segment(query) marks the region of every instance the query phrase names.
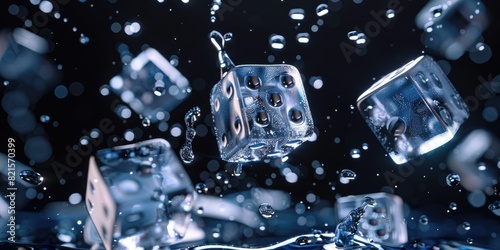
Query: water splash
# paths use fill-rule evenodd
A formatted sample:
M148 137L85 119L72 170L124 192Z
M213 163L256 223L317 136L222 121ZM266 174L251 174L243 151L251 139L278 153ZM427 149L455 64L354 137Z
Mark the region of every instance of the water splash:
M194 159L194 154L192 148L192 142L194 138L196 135L196 131L194 127L195 122L201 114L201 110L200 108L196 106L188 111L185 116L184 121L185 119L186 131L186 141L180 150L180 156L183 162L186 163L191 163Z
M234 64L227 54L224 49L226 39L225 38L220 32L214 30L210 33L209 37L212 43L218 51L218 56L219 64L221 71L221 78L231 69L236 66ZM229 35L225 36L229 38Z
M350 211L349 214L340 221L335 230L335 237L334 242L337 247L355 246L354 237L356 234L358 225L360 220L363 216L365 214L365 210L367 206L374 207L377 203L373 198L366 196L361 206L357 208Z

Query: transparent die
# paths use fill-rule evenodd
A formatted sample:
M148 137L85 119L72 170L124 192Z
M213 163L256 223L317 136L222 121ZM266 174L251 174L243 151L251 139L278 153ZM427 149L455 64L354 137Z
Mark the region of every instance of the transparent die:
M406 224L404 223L403 202L399 196L385 193L373 193L375 194L355 195L337 198L335 209L337 218L343 218L348 215L350 211L361 206L364 200L365 196L369 196L375 200L377 204L375 207L366 206L364 216L360 218L358 229L364 237L371 239L374 242L390 246L398 246L407 242L408 238Z
M476 129L469 133L450 153L447 161L449 169L460 176L460 184L466 189L472 192L477 191L483 191L490 195L495 193L494 188L497 184L500 177L500 139L489 131L482 129Z
M438 52L442 55L451 60L455 60L459 58L473 45L478 42L483 32L487 27L489 22L486 8L481 1L461 0L432 0L416 15L416 25L425 32L422 35L422 41L426 47Z
M230 162L243 162L256 161L268 158L279 157L284 157L310 137L313 133L313 121L300 74L296 68L290 65L240 65L229 70L225 75L212 89L210 100L212 113L215 126L215 133L222 160Z
M374 84L357 99L357 106L362 116L395 163L402 164L426 153L444 144L453 138L460 126L469 116L468 109L464 101L436 62L428 56L421 56L385 76Z
M170 112L189 96L191 89L188 80L156 50L152 48L148 48L141 53L131 61L128 65L124 66L122 73L112 78L109 83L112 90L121 97L122 101L126 103L138 114L149 118L152 122L156 122L158 112Z
M90 157L86 196L87 209L94 225L106 249L135 249L139 248L150 249L154 247L167 247L183 238L191 218L190 213L196 197L193 186L189 178L168 142L162 139L154 139L108 149L98 150L96 157Z

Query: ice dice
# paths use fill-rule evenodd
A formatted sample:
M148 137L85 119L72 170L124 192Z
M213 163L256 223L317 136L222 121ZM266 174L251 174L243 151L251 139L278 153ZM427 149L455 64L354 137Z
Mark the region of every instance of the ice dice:
M408 236L406 225L404 221L403 203L402 199L398 196L385 193L376 193L372 194L360 195L342 197L338 198L335 206L335 210L338 218L343 218L347 216L351 210L361 206L366 196L373 198L376 203L375 207L365 206L365 215L360 219L358 229L364 236L373 240L373 242L380 243L390 246L399 246L407 242Z
M481 35L489 23L486 8L482 2L478 0L434 0L428 3L417 15L415 20L418 27L425 31L422 36L422 41L426 47L438 52L442 55L451 60L456 60L475 43L480 42Z
M163 118L164 114L158 114L172 111L176 107L189 96L191 89L188 80L173 66L156 50L152 48L148 48L131 60L129 64L124 67L122 73L112 78L109 83L112 90L138 114L148 118L152 122L156 122L159 116Z
M464 101L436 62L430 56L420 56L400 68L385 76L374 84L357 99L357 106L362 116L395 163L402 164L428 152L444 144L453 138L460 126L469 116L468 109Z
M210 98L211 109L215 126L215 131L220 153L222 159L229 162L246 162L285 156L309 138L313 133L313 121L300 74L294 66L281 64L277 65L244 65L234 66L223 49L224 41L221 34L215 31L211 33L212 41L219 51L219 60L223 78L213 87Z
M106 149L98 151L96 157L90 157L86 195L86 203L89 214L106 249L150 249L165 247L183 238L190 220L190 213L196 197L193 186L189 178L168 142L162 139L153 139L133 144Z

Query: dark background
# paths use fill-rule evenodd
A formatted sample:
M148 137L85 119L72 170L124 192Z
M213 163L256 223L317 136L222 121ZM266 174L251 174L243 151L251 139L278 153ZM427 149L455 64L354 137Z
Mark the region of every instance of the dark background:
M162 3L155 1L73 1L59 5L60 19L49 17L48 23L37 33L49 40L52 50L45 56L56 65L61 65L62 80L58 83L68 87L74 82L82 83L85 91L77 97L69 93L66 98L58 99L51 90L40 99L33 111L36 117L49 114L51 122L42 125L52 144L53 154L49 161L31 165L46 179L36 190L44 194L44 198L31 200L22 210L36 212L52 201L66 201L69 195L76 192L84 195L87 159L71 173L65 174L66 184L61 185L50 165L55 161L64 163L67 152L64 147L77 145L84 129L90 131L104 118L110 118L117 127L112 134L104 135L104 142L92 150L155 138L166 138L177 152L184 141L184 134L174 138L170 133L170 127L180 124L184 132L183 119L185 112L194 106L200 106L203 118L197 124L210 125L209 93L212 87L220 78L215 49L207 38L210 31L233 32L233 39L226 43L226 50L235 64L268 64L268 55L274 55L276 64L283 62L296 65L304 76L304 83L318 137L315 142L306 142L289 155L288 163L299 175L298 183L287 183L279 168L266 163L245 164L241 177L232 177L231 187L216 183L210 187L209 194L222 195L248 190L247 184L290 192L293 203L304 201L314 211L316 204L308 204L305 198L308 193L315 193L320 201L333 205L336 197L385 191L400 195L412 211L405 220L413 222L413 230L409 224L410 238L437 236L456 238L460 240L475 236L475 243L493 246L499 231L498 217L485 207L474 208L467 201L468 192L460 187L448 187L445 182L446 175L450 172L446 166L446 158L452 149L472 130L482 127L500 136L499 121L486 122L481 113L486 105L500 107L498 95L487 101L481 101L478 108L473 110L452 141L422 157L414 172L395 187L390 187L384 175L388 170L397 173L398 166L390 159L354 107L358 96L379 78L425 52L438 61L445 60L438 54L425 48L420 39L422 31L415 26L415 17L427 1L400 0L402 11L363 47L363 55L352 54L348 63L339 46L343 42L356 46L345 34L357 27L361 28L374 19L370 11L386 11L388 1L365 1L359 4L349 1L329 2L330 13L320 18L314 14L319 1L257 1L245 0L222 3L233 6L214 22L210 21L210 1L191 1L187 3L169 0ZM99 92L100 87L123 70L117 47L121 42L127 45L134 56L140 53L145 46L155 48L168 59L175 54L179 59L178 69L190 82L193 90L188 99L170 113L169 129L165 132L160 131L155 123L146 128L141 125L141 118L136 114L125 120L120 119L109 106L120 97L113 93L103 97ZM490 25L483 34L484 40L493 50L493 57L484 64L475 64L469 57L467 52L457 60L448 62L451 67L448 77L463 97L476 95L475 88L481 84L479 77L497 76L500 61L497 50L498 16L495 1L485 1L490 16ZM210 131L206 136L195 138L193 145L196 158L194 162L185 166L194 184L205 181L204 174L214 178L215 172L233 169L234 165L226 164L220 160L215 138ZM28 1L1 1L0 6L0 29L11 29L24 26L24 20L30 19L39 9ZM17 148L22 148L22 140L10 127L6 120L7 114L2 109L0 113L1 141L8 137L17 138ZM422 214L428 214L432 223L430 231L420 233L411 217L417 218ZM273 50L267 40L273 32L286 37L286 47L282 50ZM467 220L472 222L472 230L463 236L454 228L446 228L443 222L453 220L456 226ZM337 173L345 167L357 173L357 178L349 184L340 184ZM304 8L307 17L301 22L289 19L288 13L291 8ZM123 31L124 23L140 22L141 30L135 35L129 36ZM22 17L9 14L8 8L12 3L26 8L26 16ZM125 131L133 128L142 131L142 135L129 142L122 138ZM298 32L310 32L311 38L309 44L300 44L294 39ZM360 148L363 143L368 143L370 149L361 151L361 157L357 160L350 157L350 149ZM314 89L308 79L319 75L325 83L321 89ZM315 160L324 165L325 174L315 177L312 164ZM217 171L208 170L207 165L213 159L222 165ZM448 204L453 201L458 203L460 210L447 214ZM16 160L30 165L22 150L18 150ZM109 28L115 22L122 24L122 30L116 34ZM316 33L309 29L321 18L324 22ZM79 39L82 33L90 39L88 44L80 44ZM310 232L309 228L297 226L293 232ZM487 198L486 205L500 198L498 194ZM274 173L272 184L266 186L266 181ZM6 152L6 143L1 146L2 152ZM4 86L0 86L0 97L4 92Z

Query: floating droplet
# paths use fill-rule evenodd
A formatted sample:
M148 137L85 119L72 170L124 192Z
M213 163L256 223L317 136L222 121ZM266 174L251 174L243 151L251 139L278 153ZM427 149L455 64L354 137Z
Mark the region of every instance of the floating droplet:
M79 42L84 45L88 44L90 40L88 37L83 34L82 33L79 39Z
M459 175L455 173L453 173L449 174L446 178L446 182L448 186L456 186L460 184L460 177Z
M201 215L202 213L203 215L204 211L203 207L199 207L197 210L197 214Z
M486 169L486 164L483 162L479 162L478 165L478 167L477 167L479 171L485 171Z
M351 149L350 154L353 159L355 159L360 158L361 154L360 156L360 150L355 148L353 149Z
M304 9L298 8L294 8L289 11L289 15L292 20L303 20L305 16L305 12Z
M262 203L259 207L259 212L263 217L267 219L272 217L275 213L275 212L271 205L267 203Z
M272 34L269 39L269 42L272 48L275 49L283 49L286 43L286 41L284 37L282 35Z
M347 169L343 169L340 173L339 175L341 183L346 184L350 182L350 181L355 179L356 177L356 173L354 171Z
M328 5L323 3L324 4L319 4L316 8L316 12L317 16L321 16L320 17L325 15L329 13Z
M375 207L377 204L377 202L372 198L368 196L365 196L363 201L362 206L366 206Z
M453 210L457 210L457 207L458 209L457 203L453 202L451 202L449 206L450 209Z
M296 38L299 43L304 43L302 44L309 43L310 39L310 37L309 33L305 32L303 33L298 33L296 37Z
M44 178L38 173L34 171L30 170L24 170L19 173L20 178L24 181L30 184L35 185L40 185L43 181Z
M388 9L386 12L386 17L390 19L394 18L395 16L395 11L391 9Z
M472 244L473 244L473 239L471 238L467 238L467 243Z
M295 240L295 243L300 246L304 246L309 244L313 242L312 241L309 237L305 236L301 236L299 237Z
M236 167L234 169L234 175L236 176L240 176L242 172L242 168L243 164L242 163L238 163Z
M489 205L488 207L489 211L490 209L491 211L500 209L500 201L495 201Z
M353 41L356 41L358 38L358 33L355 31L351 31L347 33L348 38Z
M462 226L464 229L468 231L469 229L470 231L471 225L470 223L466 221L466 222L463 223Z
M149 127L151 124L151 122L149 118L148 117L144 117L142 121L142 125L145 127Z
M163 96L166 92L165 83L161 80L157 80L159 81L156 81L154 86L153 91L156 96Z
M364 150L368 150L369 146L368 143L363 143L362 146L363 151Z
M481 42L480 42L475 45L475 46L478 51L483 51L485 48L485 44Z
M220 237L221 235L220 229L218 228L213 228L212 233L212 237L216 239Z
M428 217L426 215L422 215L419 220L419 223L423 225L427 225L429 221Z
M195 188L198 193L202 194L206 194L208 192L208 188L206 184L204 183L200 183L196 184Z
M364 33L358 33L357 35L356 44L365 44L366 42L366 38Z
M40 121L43 123L48 123L50 120L50 116L46 115L41 115L40 117Z
M233 34L230 32L226 33L225 33L223 37L225 41L229 41L233 38Z

